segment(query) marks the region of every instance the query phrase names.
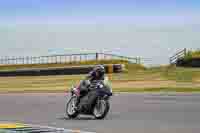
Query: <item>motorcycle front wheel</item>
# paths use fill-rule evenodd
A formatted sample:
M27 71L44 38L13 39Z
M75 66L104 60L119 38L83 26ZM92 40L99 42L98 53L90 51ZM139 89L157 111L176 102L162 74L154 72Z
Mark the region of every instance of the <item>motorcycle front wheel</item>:
M77 97L76 96L72 96L68 102L66 108L66 113L69 118L73 118L72 119L77 117L79 113L78 114L78 110L77 112L75 108L76 107Z
M110 104L108 100L102 99L97 99L97 101L94 107L93 114L96 119L104 119L109 111L110 107Z

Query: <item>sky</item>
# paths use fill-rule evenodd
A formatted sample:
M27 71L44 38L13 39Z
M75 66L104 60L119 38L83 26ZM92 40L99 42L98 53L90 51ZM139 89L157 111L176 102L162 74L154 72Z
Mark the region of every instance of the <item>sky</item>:
M87 51L105 51L118 54L130 56L140 56L146 58L150 58L157 63L167 63L169 56L175 52L184 48L193 49L199 48L200 41L199 37L200 25L200 1L196 0L0 0L0 56L18 56L55 54L71 53L75 53Z
M195 23L199 19L200 5L200 1L196 0L14 0L5 0L7 1L0 0L0 17L4 22L29 23L65 23L69 22L74 23L105 23L111 21L111 23L116 21L127 23L131 21L133 23L136 21L138 24L145 20L150 20L151 23L157 22L158 24L161 23L169 24L173 23L177 24L182 23ZM185 22L180 22L184 20ZM155 19L153 20L149 19Z

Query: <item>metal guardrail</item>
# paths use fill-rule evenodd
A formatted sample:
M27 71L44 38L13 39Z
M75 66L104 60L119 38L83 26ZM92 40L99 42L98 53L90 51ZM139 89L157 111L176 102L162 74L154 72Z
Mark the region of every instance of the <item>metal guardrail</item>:
M133 57L120 56L118 55L103 53L85 53L83 54L72 54L56 55L44 56L34 57L30 56L24 57L6 57L0 58L0 64L3 65L7 65L28 64L52 64L57 63L55 64L68 63L74 63L83 61L100 60L108 60L115 59L128 61L132 63L141 64L142 60L142 58L138 57L133 58Z
M184 49L178 52L174 55L171 57L170 58L170 64L176 64L178 60L178 59L182 58L186 56L187 52L186 48L184 48Z

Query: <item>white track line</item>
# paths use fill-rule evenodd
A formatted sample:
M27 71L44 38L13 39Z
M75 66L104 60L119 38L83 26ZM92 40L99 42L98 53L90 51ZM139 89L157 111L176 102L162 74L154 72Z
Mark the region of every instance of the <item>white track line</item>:
M32 127L44 128L55 129L59 131L69 132L76 133L96 133L94 132L90 132L78 130L74 130L70 129L61 128L46 126L36 125L28 124L24 124L25 126Z
M27 127L38 128L45 128L54 130L58 130L58 132L61 131L59 132L64 132L79 133L96 133L94 132L90 132L78 130L67 129L63 128L52 127L48 126L44 126L31 124L25 124L18 122L20 123L16 122L9 122L5 121L7 122L3 121L1 122L0 120L0 124L6 123L11 124L21 124Z

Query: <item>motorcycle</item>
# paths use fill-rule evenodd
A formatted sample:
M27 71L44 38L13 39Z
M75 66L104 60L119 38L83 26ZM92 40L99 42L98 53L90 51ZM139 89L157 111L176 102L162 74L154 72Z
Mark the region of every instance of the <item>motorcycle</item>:
M112 95L112 89L109 84L108 78L105 78L105 80L97 83L98 84L92 85L87 81L81 81L79 87L72 87L70 93L71 96L66 106L66 113L68 117L72 119L76 118L79 114L89 115L93 115L96 119L104 119L107 115L110 109L110 98ZM79 103L78 105L80 109L78 111L77 108L78 108L76 104L79 96L80 96L80 90L79 88L83 82L86 82L91 85L90 86L89 88L93 88L94 89L89 89L86 95L85 95L81 98ZM94 98L91 103L91 98L94 94L95 96L95 98Z

